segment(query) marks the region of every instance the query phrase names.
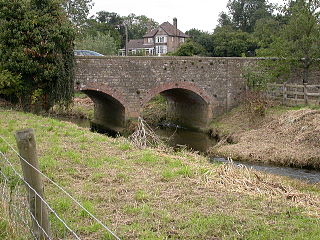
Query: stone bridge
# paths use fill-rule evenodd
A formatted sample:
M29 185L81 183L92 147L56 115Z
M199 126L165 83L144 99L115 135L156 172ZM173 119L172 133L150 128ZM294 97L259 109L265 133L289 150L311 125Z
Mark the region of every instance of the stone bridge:
M212 118L225 112L238 104L241 94L246 88L245 81L242 77L242 70L257 60L253 58L217 58L195 57L86 57L76 57L76 89L81 91L88 95L95 103L95 111L93 123L101 127L121 132L128 120L138 118L147 102L158 94L163 95L167 100L167 113L170 119L179 125L204 129Z

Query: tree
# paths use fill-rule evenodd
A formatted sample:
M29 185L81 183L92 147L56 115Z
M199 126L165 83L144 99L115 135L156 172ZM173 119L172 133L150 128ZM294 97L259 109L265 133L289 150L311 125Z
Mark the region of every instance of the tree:
M280 22L275 19L277 18L267 17L269 18L264 18L257 20L255 26L253 34L253 36L257 42L259 48L268 48L270 45L280 33L281 31L281 24Z
M48 110L54 103L65 104L71 101L73 90L73 73L74 59L73 48L74 32L72 26L64 12L59 1L49 0L2 0L0 3L0 67L2 75L2 81L6 82L5 87L1 86L0 92L4 94L4 87L7 91L6 97L13 101L21 103L25 110L40 109ZM20 91L10 91L11 85L10 81L16 79L15 84L12 86ZM4 76L8 76L6 81Z
M142 15L138 16L132 13L127 16L128 17L123 17L123 23L127 25L128 31L129 39L141 39L147 32L149 30L156 28L159 24L152 19L149 18L144 15Z
M97 19L92 18L88 20L87 21L87 22L85 26L84 26L82 30L82 34L77 36L77 42L81 41L89 36L94 37L96 37L99 33L103 35L108 35L113 38L114 41L116 45L116 48L120 48L122 44L122 35L121 35L119 27L109 25L109 24L102 22L97 21Z
M289 11L289 17L288 24L284 25L279 35L271 45L269 48L259 52L260 56L275 57L281 59L278 61L271 61L269 69L272 69L274 76L283 79L296 69L301 69L303 72L303 83L308 83L310 69L315 66L319 66L320 50L320 24L319 26L320 19L320 15L319 11L320 3L318 0L296 0L293 5L291 0L289 3L289 8L286 9Z
M253 32L255 24L258 19L264 18L272 16L273 6L269 4L266 0L229 0L227 6L230 13L233 25L238 29L242 30L244 32L249 32L249 33Z
M92 0L63 0L63 7L64 7L66 11L68 16L75 26L79 28L80 27L82 27L85 23L90 10L93 6Z
M117 46L115 40L109 35L111 34L105 34L99 32L95 35L96 36L88 35L80 40L76 40L75 45L76 49L82 49L95 51L102 54L107 55L115 55L117 52Z
M255 50L257 46L254 40L249 33L243 32L240 30L235 30L230 26L226 26L224 27L220 27L216 28L212 36L212 41L214 50L213 51L213 56L218 57L233 57L250 56L254 55Z
M171 53L167 54L169 55L176 56L196 56L194 55L204 56L206 51L205 50L201 45L191 40L188 40L188 41L179 46L179 47L175 52Z
M218 26L222 27L225 26L233 26L232 18L226 13L225 12L221 12L219 15L218 22Z
M186 34L189 35L194 42L201 45L205 50L205 55L208 56L212 56L213 52L212 37L208 32L204 32L200 30L196 29L191 29L187 31Z
M158 23L151 19L143 15L139 16L132 14L127 15L129 16L121 17L118 13L104 11L100 11L95 18L92 18L88 21L85 32L92 34L90 35L95 35L94 32L100 31L98 32L108 33L114 38L118 46L125 47L125 41L126 37L125 28L127 28L128 32L128 39L139 39L143 37L149 29L152 29L159 25Z

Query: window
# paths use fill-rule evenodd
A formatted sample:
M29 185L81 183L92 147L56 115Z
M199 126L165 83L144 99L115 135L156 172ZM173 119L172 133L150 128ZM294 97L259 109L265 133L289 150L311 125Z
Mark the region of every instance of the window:
M153 55L154 49L152 48L148 49L145 50L146 55Z
M159 45L161 46L156 46L156 53L159 54L166 54L167 52L167 46L163 45Z
M148 43L153 43L153 38L148 38Z
M165 36L156 36L156 43L166 43L167 41L167 37Z
M180 38L180 42L182 43L186 40L184 38Z

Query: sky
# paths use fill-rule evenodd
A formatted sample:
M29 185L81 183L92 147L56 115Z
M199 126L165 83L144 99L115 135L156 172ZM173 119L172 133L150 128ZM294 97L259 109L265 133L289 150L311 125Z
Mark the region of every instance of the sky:
M94 6L89 14L93 15L99 11L115 12L122 16L126 16L133 12L136 15L145 15L150 18L151 18L160 24L167 21L171 23L175 16L177 19L179 29L184 32L193 28L195 28L204 31L212 32L216 25L220 12L228 10L226 8L228 0L197 0L193 1L189 0L160 0L156 1L150 0L93 0ZM282 3L282 0L269 0L270 3Z

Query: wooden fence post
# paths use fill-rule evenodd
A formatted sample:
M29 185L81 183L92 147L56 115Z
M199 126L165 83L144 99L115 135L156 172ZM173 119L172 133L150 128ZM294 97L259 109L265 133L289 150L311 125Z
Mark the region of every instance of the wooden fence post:
M285 105L287 101L287 90L286 83L283 83L283 105Z
M303 86L304 98L305 105L308 105L309 103L308 94L307 87L307 86L304 82Z
M33 230L38 240L39 239L49 239L50 235L50 228L47 207L41 199L43 196L43 185L42 181L41 176L34 168L39 169L36 147L36 143L33 129L24 129L16 132L15 136L17 144L19 151L22 168L25 181L42 197L41 198L32 191L27 185L28 195L28 199L31 213L33 216L32 218ZM25 160L28 162L26 164ZM34 167L29 166L31 165Z

